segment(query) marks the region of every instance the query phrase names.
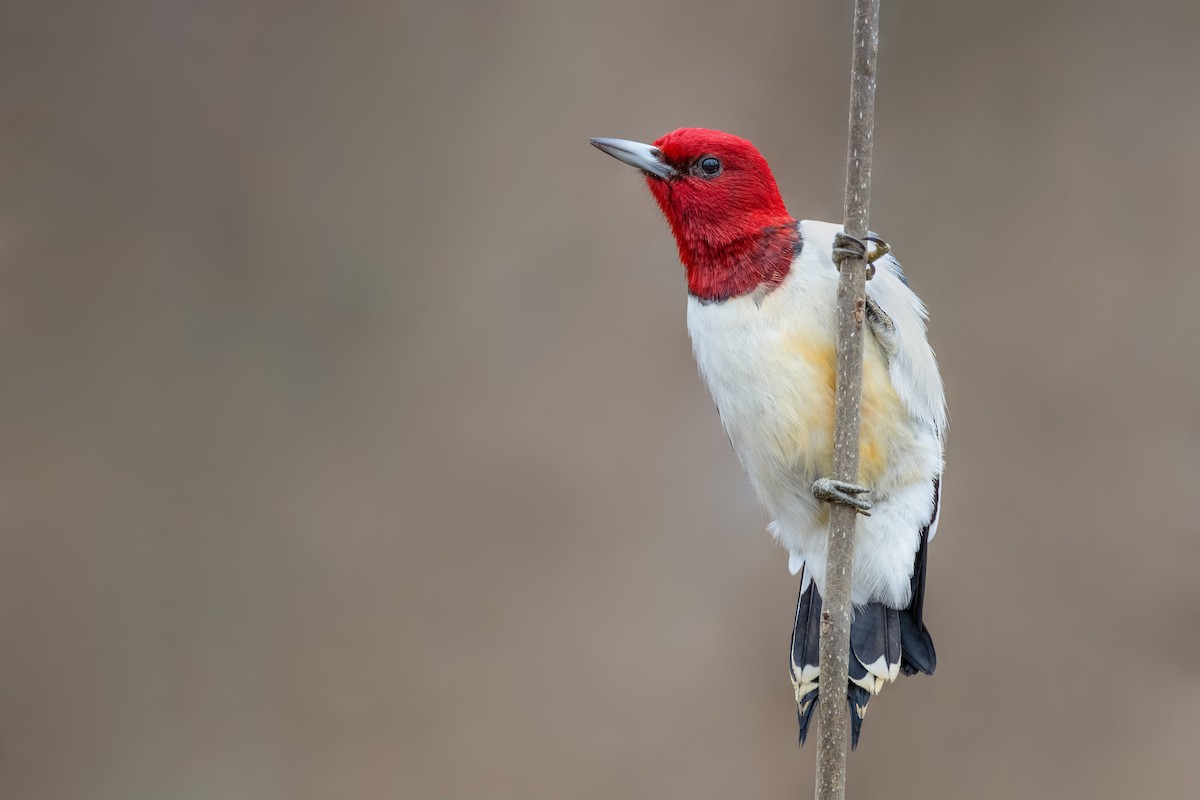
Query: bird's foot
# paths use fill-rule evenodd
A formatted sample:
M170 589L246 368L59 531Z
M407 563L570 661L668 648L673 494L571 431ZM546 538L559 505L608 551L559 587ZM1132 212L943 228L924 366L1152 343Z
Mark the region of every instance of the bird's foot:
M832 255L840 272L842 262L848 259L860 259L865 261L866 279L870 280L874 277L876 270L873 263L891 251L891 247L885 241L874 236L868 236L862 239L839 232L834 236ZM876 245L869 253L867 250L866 242Z
M895 324L891 317L878 305L874 299L868 296L865 301L866 318L871 330L889 358L894 357L899 350L899 342L896 332Z
M866 516L870 516L872 504L868 499L857 495L869 494L869 488L861 485L839 481L831 478L821 478L813 483L811 489L815 497L824 502L845 504L853 507Z
M883 310L873 298L867 296L865 306L867 319L871 323L873 328L889 335L894 335L895 329L895 324L891 317Z

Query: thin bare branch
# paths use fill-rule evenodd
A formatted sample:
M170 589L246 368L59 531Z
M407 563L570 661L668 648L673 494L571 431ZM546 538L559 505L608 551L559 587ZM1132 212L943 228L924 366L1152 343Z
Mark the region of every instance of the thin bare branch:
M847 752L847 689L852 580L857 510L847 504L832 505L820 642L820 688L818 714L820 730L817 758L816 800L844 800ZM880 0L856 0L844 227L847 234L861 239L867 235L871 177L876 65ZM853 258L842 261L838 290L837 398L833 475L837 481L858 482L862 376L862 327L865 303L865 260Z

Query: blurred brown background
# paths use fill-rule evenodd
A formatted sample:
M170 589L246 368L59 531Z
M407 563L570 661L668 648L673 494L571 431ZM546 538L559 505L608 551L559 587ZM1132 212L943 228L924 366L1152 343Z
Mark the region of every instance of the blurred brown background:
M9 2L0 6L0 668L0 796L6 798L481 798L791 798L811 796L813 748L798 751L786 656L795 589L689 358L682 273L668 232L635 173L586 146L594 135L650 139L681 125L717 126L752 138L767 155L796 216L831 219L841 215L850 15L847 2L345 2ZM927 616L941 655L936 677L902 681L875 701L849 775L855 798L1200 796L1200 541L1195 506L1200 430L1193 230L1200 215L1199 6L1195 2L885 2L872 225L890 239L928 305L953 413L943 521L932 555Z

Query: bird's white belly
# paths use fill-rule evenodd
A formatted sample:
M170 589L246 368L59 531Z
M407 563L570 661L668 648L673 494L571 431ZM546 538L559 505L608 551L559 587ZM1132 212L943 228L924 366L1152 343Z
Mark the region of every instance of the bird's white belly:
M788 296L772 295L757 299L748 296L708 305L690 300L688 322L697 364L713 396L727 434L765 510L772 516L771 532L792 555L793 567L806 563L806 575L823 587L829 508L810 492L813 480L831 475L835 408L836 352L833 313ZM860 448L860 481L872 487L876 506L872 517L860 517L859 554L855 569L854 602L862 604L874 598L906 603L920 523L911 512L932 504L932 486L917 482L925 472L913 452L915 442L910 419L892 387L879 345L868 335L864 352L863 425ZM928 504L912 492L930 494Z
M786 548L793 550L805 543L791 540L806 531L820 537L819 528L826 510L812 495L809 486L831 468L834 374L828 363L835 344L819 319L808 319L803 326L785 324L746 296L707 306L694 301L689 309L689 326L698 367L711 392L732 445L766 511L778 520L784 517L798 524L772 526Z

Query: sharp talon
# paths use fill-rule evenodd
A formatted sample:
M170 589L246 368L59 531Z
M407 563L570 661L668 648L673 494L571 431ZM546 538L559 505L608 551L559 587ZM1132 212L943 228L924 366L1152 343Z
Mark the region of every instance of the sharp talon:
M814 482L811 489L815 497L825 502L849 505L857 509L860 513L869 516L873 505L868 499L856 495L868 494L870 489L864 486L835 480L830 478L822 478Z
M834 237L832 253L836 264L840 270L841 262L849 258L866 259L866 245L862 240L839 231Z
M874 236L867 236L864 241L878 245L866 257L867 264L871 264L891 252L891 246L886 242L879 238Z

